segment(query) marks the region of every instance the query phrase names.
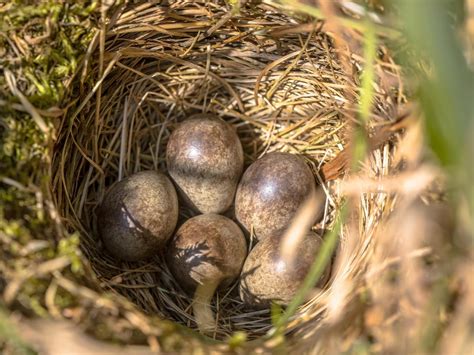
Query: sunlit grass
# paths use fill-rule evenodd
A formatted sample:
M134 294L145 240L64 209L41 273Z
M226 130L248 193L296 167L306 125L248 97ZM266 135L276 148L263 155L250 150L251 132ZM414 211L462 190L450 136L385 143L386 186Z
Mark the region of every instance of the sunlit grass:
M365 157L367 153L367 144L364 125L369 121L374 93L374 65L376 57L377 43L376 35L373 24L366 20L364 27L364 66L361 77L360 101L358 110L360 119L360 123L354 127L354 135L353 140L354 148L352 152L353 156L353 170L357 170L360 163ZM338 243L341 230L347 216L348 205L345 203L340 208L333 227L324 237L324 242L313 263L300 289L286 309L277 319L274 325L274 331L270 334L280 334L289 320L296 312L314 286L321 277L325 269L330 262Z
M341 229L347 215L347 206L345 203L340 209L333 228L324 236L324 241L313 263L310 268L306 277L301 287L286 309L276 321L274 325L274 329L271 335L281 335L285 325L295 313L300 305L305 301L307 295L313 288L315 284L321 277L325 269L329 263L338 243Z
M360 100L356 108L358 121L353 130L354 147L352 169L357 170L367 153L365 124L369 121L374 93L375 65L377 58L377 46L380 39L400 40L406 36L409 47L417 53L418 58L406 57L407 62L423 58L431 64L427 73L418 73L423 79L415 94L424 114L425 133L431 150L444 168L448 179L450 204L457 211L469 205L471 229L474 206L474 174L472 166L472 143L474 131L474 99L474 76L466 61L459 35L460 23L447 7L447 1L437 0L429 1L404 0L392 2L399 12L393 27L372 22L367 18L353 19L338 14L336 21L364 34L364 66L361 73ZM93 32L85 23L99 3L94 1L82 10L72 6L62 19L59 15L64 8L59 2L44 3L40 6L18 6L19 1L15 1L14 11L3 17L4 21L0 21L0 30L5 33L23 25L32 18L44 18L47 14L58 32L55 43L42 43L44 53L23 58L24 80L29 83L31 89L25 93L36 107L45 108L59 104L64 94L66 80L77 71L80 57L86 49ZM269 337L282 336L284 327L295 314L323 272L339 242L339 236L350 207L344 204L339 211L332 229L326 234L324 244L315 259L301 289L287 308L275 307L272 318L274 327ZM427 325L425 332L419 336L419 348L426 352L435 351L443 328L437 314L450 302L449 279L451 270L445 270L447 274L437 284L424 319ZM14 169L13 157L27 162L32 154L36 157L47 153L32 151L43 144L39 139L28 139L34 133L15 136L15 142L24 140L23 148L13 148L7 169ZM321 19L326 15L318 8L301 1L283 0L288 9ZM3 312L0 316L0 335L7 337L21 351L28 352L12 328ZM227 341L232 348L237 348L247 343L247 335L243 332L237 332ZM369 352L369 345L363 342L354 345L354 351ZM25 172L21 182L28 186L29 172ZM230 0L237 14L240 2ZM5 106L10 118L14 116L10 107ZM449 257L459 257L455 250ZM8 198L16 198L11 192ZM28 154L22 154L28 148ZM63 28L62 23L69 23ZM32 147L25 147L31 143Z

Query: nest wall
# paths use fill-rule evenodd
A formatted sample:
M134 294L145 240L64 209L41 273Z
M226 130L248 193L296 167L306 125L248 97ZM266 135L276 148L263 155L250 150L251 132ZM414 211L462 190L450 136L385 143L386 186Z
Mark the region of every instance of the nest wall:
M191 328L196 328L190 305L192 300L179 287L160 258L148 262L138 263L119 262L108 256L97 236L95 211L109 185L135 172L152 169L166 170L164 151L170 133L178 123L195 113L214 113L236 127L244 149L246 166L267 152L280 151L301 154L312 168L317 182L324 187L326 197L323 220L313 227L320 230L330 230L341 199L337 182L325 182L319 173L322 166L336 157L348 145L348 129L354 120L359 92L359 75L363 64L359 53L338 48L322 22L311 22L304 17L292 16L267 2L243 8L235 15L225 2L177 2L166 5L144 2L122 8L112 16L102 39L98 36L87 60L86 72L75 79L68 112L60 128L52 162L52 191L64 224L69 230L80 232L82 253L93 270L90 281L103 291L116 293L131 301L148 316L168 319ZM390 208L394 198L386 194L374 194L360 196L358 212L350 213L359 229L348 243L346 234L342 233L331 278L326 289L312 295L288 324L287 332L297 340L319 331L323 336L325 320L340 316L341 309L350 317L351 310L342 299L336 308L334 296L340 294L342 281L351 278L354 290L361 283L373 250L373 230L377 222ZM272 326L269 311L247 311L234 290L215 295L213 306L218 318L214 338L222 339L238 330L244 330L251 339L265 334ZM371 127L391 122L401 100L401 92L398 75L390 59L382 53L376 62L377 73ZM386 146L368 159L364 173L374 176L389 175L392 169L391 150ZM180 222L193 215L192 211L181 208ZM351 72L341 63L343 56L350 64ZM389 86L379 82L388 78ZM344 295L350 294L351 289L344 289ZM360 37L352 40L360 44Z

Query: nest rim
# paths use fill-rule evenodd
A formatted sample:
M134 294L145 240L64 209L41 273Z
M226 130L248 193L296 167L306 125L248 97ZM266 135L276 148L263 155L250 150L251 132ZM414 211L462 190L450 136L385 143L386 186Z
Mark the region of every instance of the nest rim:
M237 23L223 24L210 35L212 48L206 42L209 38L199 39L202 32L213 28L211 21L186 29L184 18L218 15L225 16L226 5L208 8L177 2L171 14L151 14L151 9L160 9L159 5L144 5L122 10L107 34L103 50L91 65L90 75L96 79L93 87L84 85L76 109L60 128L52 163L52 190L65 225L70 229L80 232L83 253L97 275L100 288L118 293L130 300L146 313L153 313L193 329L197 328L189 312L191 300L175 282L161 256L150 262L117 265L97 244L94 211L108 185L125 175L148 168L166 171L162 154L171 126L190 113L216 113L236 128L244 146L246 166L267 151L285 151L302 154L310 165L317 181L322 182L318 172L323 162L331 161L341 150L346 140L344 132L352 113L339 103L345 101L345 90L357 92L354 78L349 78L338 63L336 50L331 54L330 36L323 32L312 31L305 36L292 33L279 38L280 44L263 45L264 56L255 58L250 49L257 47L249 38L254 35L270 38L271 30L286 28L288 23L299 24L300 20L265 4L258 14L268 28L264 34L235 34L236 30L248 26L245 12L239 16L245 20ZM236 331L245 331L251 340L266 335L272 326L269 310L243 313L240 300L230 295L236 283L226 293L218 294L214 304L218 313L223 306L234 315L222 318L214 338L225 339ZM300 333L324 315L328 302L330 283L325 290L315 295L301 307L286 329L287 334ZM326 211L322 222L313 228L331 229L341 196L327 189ZM375 98L378 111L374 121L378 124L390 120L390 106L381 103L386 93L377 92ZM210 86L209 91L215 95L212 100L198 95L197 103L185 101L201 90L205 84ZM246 61L255 68L250 79L236 69ZM324 83L317 99L305 85L319 86L314 82ZM132 143L144 137L155 144L146 152L141 144ZM318 66L321 53L329 48L329 57L322 59L324 65ZM233 72L218 70L234 60ZM167 107L168 111L159 108L148 122L145 116L158 107ZM183 219L194 215L191 210L180 211ZM155 92L169 90L168 101ZM302 69L315 71L306 77L297 71ZM163 309L175 310L174 316L161 313ZM325 41L311 43L315 36L321 36ZM94 134L103 135L103 139L92 142ZM175 45L181 39L185 45L191 40L192 46ZM139 275L141 286L133 279L133 275ZM301 58L306 58L307 67L300 65ZM181 26L175 21L178 14L183 22ZM184 96L184 100L176 100L180 93ZM294 48L299 48L300 56L294 53ZM331 110L323 108L329 101ZM151 287L159 288L157 292L149 291ZM79 175L86 181L76 182ZM133 114L128 115L134 102ZM127 77L136 77L128 83ZM153 274L159 274L159 283ZM154 69L156 65L167 69ZM142 44L139 49L133 42ZM278 45L284 48L280 54ZM224 95L218 89L227 90ZM142 107L147 100L148 107Z

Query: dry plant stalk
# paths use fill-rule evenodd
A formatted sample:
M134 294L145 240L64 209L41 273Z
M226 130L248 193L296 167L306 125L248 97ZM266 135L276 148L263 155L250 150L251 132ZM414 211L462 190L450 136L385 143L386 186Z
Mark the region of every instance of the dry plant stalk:
M75 87L80 94L77 106L69 110L61 125L53 159L51 188L65 227L81 233L82 250L98 280L97 287L124 296L150 317L166 318L195 329L198 325L192 311L192 299L183 292L159 257L147 263L122 263L112 259L103 251L95 229L95 209L102 199L106 188L122 176L149 169L165 169L164 148L175 125L195 112L214 113L235 126L244 147L246 165L266 152L283 151L303 155L315 168L315 175L325 192L324 217L314 228L331 229L334 213L343 197L337 181L331 184L320 179L325 172L324 164L341 155L347 145L348 131L354 112L353 102L359 95L357 84L363 59L356 53L344 52L344 64L339 49L334 46L334 37L321 22L314 24L282 12L265 1L250 8L242 7L239 14L231 14L225 2L174 2L165 7L155 3L130 4L111 16L114 21L103 28L90 53L99 52L88 59L89 71ZM327 289L314 295L290 321L286 330L295 344L302 338L324 334L325 319L336 328L344 314L351 314L352 300L365 282L363 276L373 256L373 237L378 221L389 213L394 199L386 193L360 191L360 213L351 226L344 229L332 279ZM398 69L390 59L377 59L374 102L368 128L378 138L375 151L363 172L374 178L380 179L397 171L391 161L392 147L385 142L394 134L397 115L404 97ZM272 327L269 311L248 311L232 288L225 294L220 293L213 299L212 310L216 316L214 338L222 339L238 330L245 331L250 339L263 335ZM334 179L344 170L333 163ZM192 211L182 210L182 219L192 216ZM309 209L303 214L312 215L317 211ZM304 32L298 30L302 25L310 29ZM376 132L389 133L381 139ZM361 40L357 35L352 45Z

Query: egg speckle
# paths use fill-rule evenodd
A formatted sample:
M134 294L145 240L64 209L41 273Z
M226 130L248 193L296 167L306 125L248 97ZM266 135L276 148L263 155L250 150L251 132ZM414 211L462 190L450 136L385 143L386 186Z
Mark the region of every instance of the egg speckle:
M196 210L202 213L223 213L230 207L233 201L237 185L243 169L243 152L241 144L234 128L229 124L217 117L209 114L201 114L193 116L179 124L177 128L172 132L167 145L166 158L168 170L185 202Z
M115 257L128 261L135 261L144 260L158 253L172 235L178 219L178 205L177 194L171 181L162 173L154 171L143 171L130 176L113 185L106 193L97 211L97 229L106 249Z
M298 210L315 188L315 182L312 172L301 157L287 153L274 152L266 155L252 164L244 173L237 189L235 205L236 218L249 232L253 226L257 240L264 239L271 235L278 235L290 224Z
M245 237L239 227L231 220L224 216L213 214L204 214L189 219L180 227L170 242L167 252L167 260L170 270L183 289L190 293L194 291L197 285L217 281L223 287L230 285L238 276L246 256L247 249Z
M255 308L264 308L269 307L272 301L282 305L287 305L292 299L302 284L321 246L322 240L316 233L310 232L303 239L297 247L296 256L292 264L288 264L281 256L280 249L280 244L281 238L268 238L258 243L249 254L243 266L239 288L241 298L248 307ZM315 286L322 287L327 280L329 275L329 268L326 268L322 276Z

